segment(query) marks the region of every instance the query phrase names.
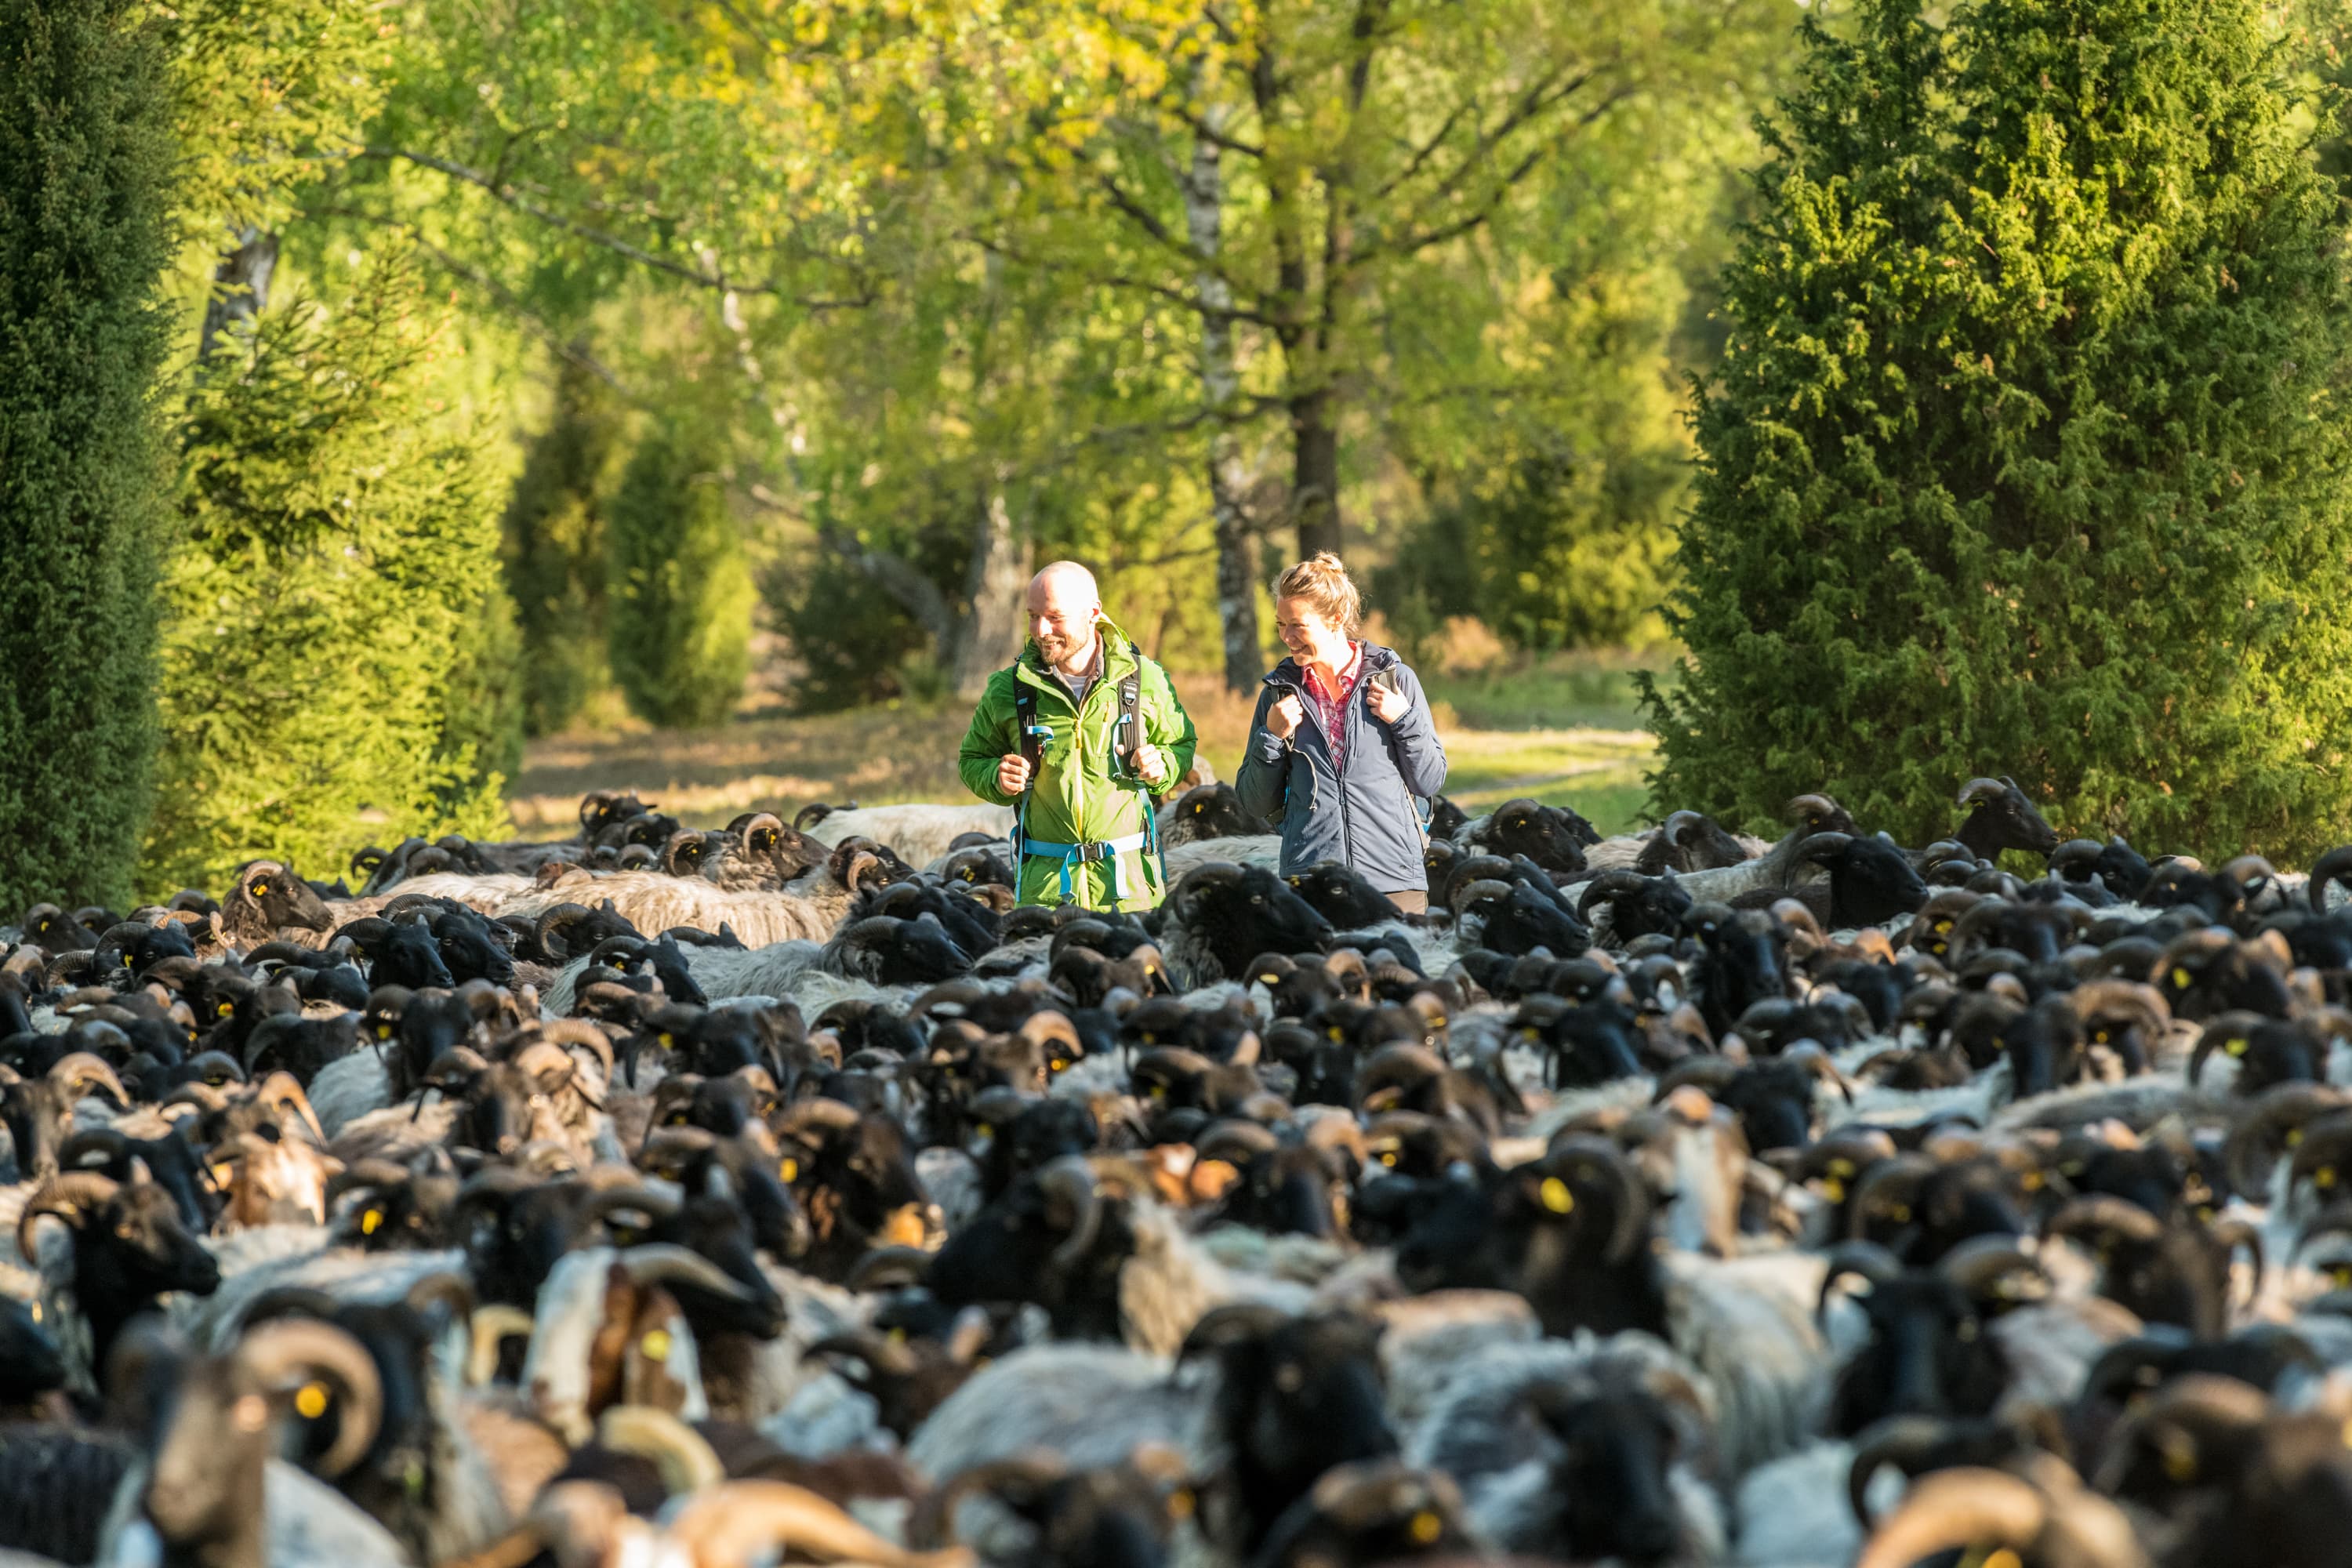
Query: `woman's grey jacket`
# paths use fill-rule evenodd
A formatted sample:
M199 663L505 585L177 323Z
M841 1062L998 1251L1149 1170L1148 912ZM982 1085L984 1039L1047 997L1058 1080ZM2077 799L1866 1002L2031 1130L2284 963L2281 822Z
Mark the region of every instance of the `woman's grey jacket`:
M1423 834L1414 798L1438 795L1446 779L1447 763L1430 714L1427 700L1413 672L1388 647L1364 642L1360 676L1347 702L1344 775L1335 767L1327 737L1307 697L1305 671L1287 658L1266 677L1235 784L1244 809L1278 826L1282 839L1281 871L1286 875L1327 860L1344 861L1382 893L1424 889ZM1376 675L1392 669L1399 691L1410 700L1410 710L1392 727L1378 720L1367 705ZM1288 742L1265 728L1269 709L1286 695L1298 695L1307 717Z

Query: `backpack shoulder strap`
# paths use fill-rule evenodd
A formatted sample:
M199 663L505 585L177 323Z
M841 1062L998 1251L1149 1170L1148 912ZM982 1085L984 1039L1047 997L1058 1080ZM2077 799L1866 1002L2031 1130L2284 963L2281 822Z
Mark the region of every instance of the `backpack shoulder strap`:
M1113 749L1131 772L1144 738L1140 710L1141 670L1143 656L1130 638L1129 645L1132 668L1118 682L1119 710Z

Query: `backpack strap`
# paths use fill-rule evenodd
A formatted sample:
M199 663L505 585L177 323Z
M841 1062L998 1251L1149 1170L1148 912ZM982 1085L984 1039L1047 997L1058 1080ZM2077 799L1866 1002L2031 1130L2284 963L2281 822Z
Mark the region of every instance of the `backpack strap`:
M1017 664L1013 672L1018 749L1028 767L1028 783L1016 801L1012 845L1016 873L1024 853L1027 808L1043 760L1045 729L1037 722L1037 700L1034 689L1021 679Z

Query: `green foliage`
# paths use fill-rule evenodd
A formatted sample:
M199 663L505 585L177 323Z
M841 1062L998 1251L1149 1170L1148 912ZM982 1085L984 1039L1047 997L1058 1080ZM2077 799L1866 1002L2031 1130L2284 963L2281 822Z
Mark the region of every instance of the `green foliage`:
M533 735L554 733L576 717L592 696L611 681L605 660L604 528L600 494L606 483L619 433L618 413L603 384L568 360L561 363L550 425L531 443L505 514L500 554L520 630L526 728Z
M497 583L497 524L480 435L438 417L427 390L448 318L428 301L412 258L397 250L375 258L349 302L331 312L306 300L265 313L252 335L215 349L191 391L183 434L183 545L169 563L161 703L166 735L143 876L150 889L219 885L236 863L264 854L331 879L357 847L414 833L499 831L499 763L514 756L511 613Z
M151 384L165 352L167 324L155 304L155 280L165 259L171 148L160 54L126 6L103 0L0 0L0 533L8 555L0 581L0 910L11 915L36 900L124 905L146 812L153 747L154 581L164 512Z
M297 213L302 193L360 147L365 122L382 105L395 68L394 12L350 0L175 0L154 8L155 26L171 54L173 96L183 132L183 153L175 167L173 193L186 226L208 240L248 227L278 231Z
M740 697L750 668L751 611L755 595L728 503L722 449L707 437L658 426L639 443L624 473L607 516L609 657L614 674L633 712L651 722L672 727L708 725L723 720Z
M2148 850L2308 852L2352 835L2352 635L2339 586L2352 547L2344 388L2352 324L2332 189L2312 170L2251 0L1964 0L1938 27L1910 0L1865 0L1850 42L1807 24L1805 81L1787 102L1759 186L1760 215L1726 278L1731 343L1696 412L1704 463L1678 556L1684 584L1672 619L1692 650L1681 693L1650 700L1663 747L1657 799L1761 823L1799 790L1827 788L1865 822L1916 842L1950 829L1952 786L1971 773L2013 773L2063 831L2130 833Z

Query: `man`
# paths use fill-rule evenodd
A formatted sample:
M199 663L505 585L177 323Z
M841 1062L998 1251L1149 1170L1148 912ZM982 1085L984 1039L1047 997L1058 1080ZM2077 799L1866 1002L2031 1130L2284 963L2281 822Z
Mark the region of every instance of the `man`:
M1031 639L1015 664L991 676L960 750L960 773L969 789L983 800L1017 808L1018 898L1023 903L1075 903L1089 909L1131 911L1155 907L1165 894L1152 797L1192 767L1195 731L1162 668L1146 658L1103 612L1094 575L1076 562L1054 562L1034 577L1025 595Z

